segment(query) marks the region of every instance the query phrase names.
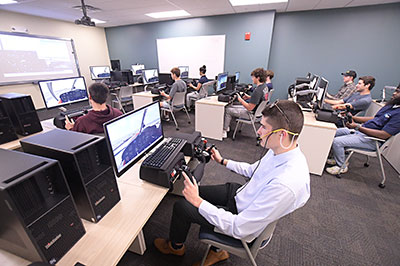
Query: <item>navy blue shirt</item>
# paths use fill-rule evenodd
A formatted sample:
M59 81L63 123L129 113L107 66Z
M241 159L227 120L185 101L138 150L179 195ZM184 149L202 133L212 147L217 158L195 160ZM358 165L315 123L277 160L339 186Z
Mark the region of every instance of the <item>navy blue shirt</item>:
M364 127L372 129L382 130L393 136L400 132L400 105L389 105L381 108L376 114L374 118L364 123L363 126Z
M205 76L201 76L198 82L201 84L203 84L209 81L209 79Z

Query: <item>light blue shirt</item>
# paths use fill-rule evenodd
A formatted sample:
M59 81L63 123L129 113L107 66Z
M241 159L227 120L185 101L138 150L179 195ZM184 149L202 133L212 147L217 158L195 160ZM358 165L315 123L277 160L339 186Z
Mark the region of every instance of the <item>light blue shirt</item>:
M288 214L301 207L306 203L310 196L310 177L307 163L305 157L298 147L290 151L278 155L274 155L273 151L269 150L266 155L262 158L259 166L250 181L238 189L235 197L238 214L234 214L221 208L219 208L204 200L199 207L199 212L205 219L224 233L238 239L243 239L250 242L256 238L265 228L270 223ZM227 168L246 177L250 178L257 166L258 161L252 164L228 160Z

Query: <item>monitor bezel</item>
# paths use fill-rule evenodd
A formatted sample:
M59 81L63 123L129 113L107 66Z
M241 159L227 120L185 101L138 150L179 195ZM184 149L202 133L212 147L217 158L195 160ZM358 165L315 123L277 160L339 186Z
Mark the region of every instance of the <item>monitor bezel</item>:
M224 73L219 73L217 77L217 81L215 91L217 93L223 92L221 91L226 90L227 86L227 85L225 85L225 88L218 90L218 81L220 76L222 75L226 75L227 77L227 79L226 84L227 84L228 80L228 72L222 72Z
M159 72L157 68L153 68L149 69L143 69L142 74L143 81L143 85L148 85L155 84L159 83ZM157 82L145 83L144 71L145 72L147 70L157 70L157 74L158 80Z
M118 178L124 174L127 171L135 164L139 161L160 143L164 140L164 133L162 124L161 119L161 110L160 106L159 101L155 101L139 108L117 117L103 124L103 127L107 146L109 154L112 164L114 173ZM146 149L142 154L138 156L134 159L130 161L126 167L125 167L120 171L118 171L117 165L115 159L112 149L111 143L109 139L109 135L108 133L107 126L112 123L124 118L150 106L154 104L158 105L158 107L160 118L160 122L162 137L155 142Z
M89 66L90 72L91 80L98 80L111 79L111 71L112 71L110 66L105 65L103 66ZM106 78L93 78L92 75L92 68L94 68L95 67L108 67L109 71L109 73L110 77Z
M42 96L42 98L45 104L47 110L48 109L59 108L59 107L85 101L89 101L89 95L85 79L82 75L78 77L63 78L46 80L41 80L38 82L38 86ZM57 105L52 107L48 107L47 103L44 96L40 83L45 83L45 82L61 80L73 79L77 79L78 78L82 78L83 80L86 92L87 98L66 103L60 104Z

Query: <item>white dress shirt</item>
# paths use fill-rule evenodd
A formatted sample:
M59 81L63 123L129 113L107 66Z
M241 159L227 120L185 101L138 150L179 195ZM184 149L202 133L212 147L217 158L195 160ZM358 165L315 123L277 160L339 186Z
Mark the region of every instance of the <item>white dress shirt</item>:
M243 239L250 242L256 238L265 228L270 223L288 214L301 207L306 203L310 196L310 177L307 163L305 157L298 147L290 151L276 155L270 149L262 159L252 178L251 176L256 168L259 161L252 164L228 160L227 168L246 177L251 178L250 181L238 189L235 198L238 214L234 214L221 208L219 208L204 200L199 207L199 212L205 219L224 233L238 239Z

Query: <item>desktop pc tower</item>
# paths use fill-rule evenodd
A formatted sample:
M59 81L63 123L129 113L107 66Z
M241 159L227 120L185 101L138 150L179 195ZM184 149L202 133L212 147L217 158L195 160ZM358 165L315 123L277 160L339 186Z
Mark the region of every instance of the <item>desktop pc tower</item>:
M43 130L39 119L31 98L31 96L17 93L8 93L6 94L1 94L0 98L7 113L8 113L14 127L16 131L16 133L24 136L39 132Z
M236 86L236 76L234 75L230 76L228 76L226 88L226 92L227 91L231 92L235 90Z
M104 137L69 131L57 129L27 138L20 142L24 152L38 155L58 160L60 163L64 172L79 213L80 217L93 222L97 222L113 208L120 200L120 196L115 176L111 164L111 162Z
M78 214L68 186L59 163L55 160L50 159L15 151L0 149L0 166L2 170L0 174L0 248L32 261L42 261L52 264L57 263L75 244L86 232Z
M1 144L14 140L18 139L17 134L16 136L15 130L9 117L7 112L4 107L1 98L0 100L0 144Z

